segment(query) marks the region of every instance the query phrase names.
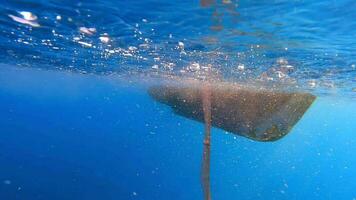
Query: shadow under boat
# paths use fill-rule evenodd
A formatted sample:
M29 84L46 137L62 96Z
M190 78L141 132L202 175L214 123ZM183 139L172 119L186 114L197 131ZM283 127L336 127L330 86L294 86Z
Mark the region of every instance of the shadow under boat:
M289 92L281 92L264 89L250 89L237 85L225 83L215 83L213 84L201 82L196 82L191 84L155 86L149 88L149 92L150 96L159 102L170 106L176 114L204 123L203 99L204 95L202 95L204 88L209 87L210 91L211 117L211 122L212 126L216 127L235 134L259 141L274 141L279 139L288 134L293 127L301 118L316 98L314 95L307 93Z

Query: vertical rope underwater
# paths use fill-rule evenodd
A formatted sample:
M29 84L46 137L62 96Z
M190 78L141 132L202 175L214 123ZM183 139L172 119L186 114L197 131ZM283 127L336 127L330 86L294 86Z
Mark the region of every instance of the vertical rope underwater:
M204 116L205 128L205 134L203 144L203 153L202 172L202 185L203 189L204 197L205 200L211 200L210 181L210 161L211 129L211 89L210 85L207 85L203 87L202 92L202 99Z

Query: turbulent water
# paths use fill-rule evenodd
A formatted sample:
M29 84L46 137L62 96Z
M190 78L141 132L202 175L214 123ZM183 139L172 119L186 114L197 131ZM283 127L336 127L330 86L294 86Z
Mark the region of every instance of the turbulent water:
M169 107L156 102L147 94L147 87L163 80L205 79L212 76L214 80L251 86L307 92L318 97L302 118L285 137L275 142L263 143L250 140L216 128L212 129L211 182L212 199L356 199L355 187L356 161L354 154L356 148L355 127L356 111L355 99L356 89L356 2L351 0L193 0L168 1L158 0L131 1L127 0L87 1L59 0L1 0L0 8L0 199L24 199L29 200L52 199L203 199L200 180L203 132L202 124L175 114Z
M355 89L356 64L355 53L356 44L353 38L356 33L354 2L349 0L335 1L311 0L285 1L281 0L269 1L244 0L240 1L218 1L214 3L207 1L150 1L78 1L4 1L0 7L2 15L0 17L1 61L5 63L41 68L77 71L85 73L109 74L114 73L125 74L129 73L160 74L200 77L203 69L211 68L217 72L221 78L235 82L249 80L262 80L266 82L291 83L305 89L315 89L319 92L338 91L352 93ZM37 18L31 24L15 21L13 17L23 18L22 11L29 12Z

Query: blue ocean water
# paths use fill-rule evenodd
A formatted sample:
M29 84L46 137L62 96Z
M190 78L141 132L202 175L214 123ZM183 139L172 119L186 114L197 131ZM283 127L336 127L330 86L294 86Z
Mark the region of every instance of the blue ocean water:
M147 88L153 82L170 77L203 79L206 67L212 69L221 80L243 84L260 84L270 87L311 93L317 96L316 100L288 135L275 142L258 142L213 128L212 132L211 177L212 199L356 199L356 159L353 155L356 149L355 126L356 112L355 93L356 89L355 44L356 29L355 14L356 2L349 0L330 1L324 0L277 0L169 1L155 0L133 1L109 1L4 0L0 7L0 199L24 199L28 200L51 199L202 199L201 178L202 145L204 125L173 113L171 108L157 102L148 95Z

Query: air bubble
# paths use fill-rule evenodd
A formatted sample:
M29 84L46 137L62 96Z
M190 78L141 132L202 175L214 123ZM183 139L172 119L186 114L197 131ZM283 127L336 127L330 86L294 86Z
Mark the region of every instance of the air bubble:
M184 50L184 43L180 41L178 43L178 47L183 50Z
M38 17L34 14L30 12L26 11L22 11L18 13L21 14L25 20L32 21L34 21L38 19Z
M90 28L84 27L80 27L79 30L79 32L89 35L92 35L96 33L96 28Z
M109 43L110 41L110 39L107 33L104 33L103 35L99 37L99 40L103 43Z
M287 60L283 58L278 58L277 60L277 64L282 65L288 65L288 60Z
M11 181L9 180L5 180L2 182L6 185L10 185L11 183Z

